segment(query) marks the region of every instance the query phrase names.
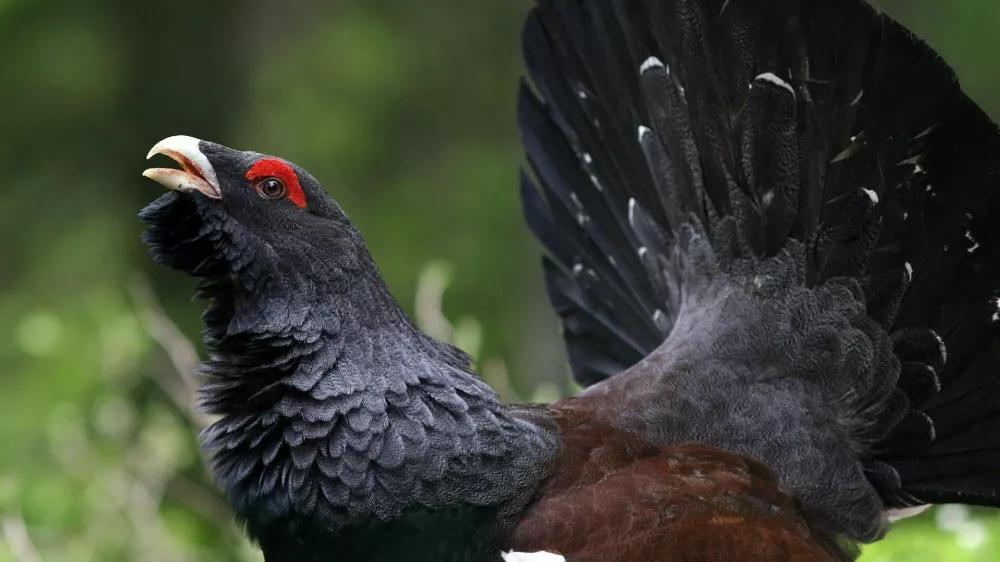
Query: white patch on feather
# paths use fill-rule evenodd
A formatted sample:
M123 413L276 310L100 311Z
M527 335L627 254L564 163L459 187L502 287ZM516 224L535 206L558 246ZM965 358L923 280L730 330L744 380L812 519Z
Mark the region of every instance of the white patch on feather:
M543 551L528 553L509 551L511 552L501 553L501 556L504 562L567 562L564 556Z
M942 338L935 332L932 331L932 333L938 342L939 348L943 362L946 362L947 356L947 350L946 345Z
M644 61L640 67L640 75L652 69L657 68L665 68L665 66L659 58L655 57L650 57Z
M795 97L794 89L789 84L772 73L763 73L756 77L754 81L765 81L785 89L794 97Z
M992 317L992 321L996 322L1000 321L1000 298L994 297L991 302L992 302L996 309Z
M665 332L669 327L667 323L667 318L661 310L657 309L654 313L652 318L655 324L660 330Z
M762 206L766 207L770 205L774 198L774 190L769 190L763 195L762 200Z
M935 131L940 124L934 124L923 131L913 138L916 140L920 139L929 135Z
M879 202L879 196L875 191L863 188L862 189L865 193L871 200L873 204L877 205Z
M592 156L588 153L584 153L583 155L583 159L585 163L590 164L593 162Z
M640 259L643 259L648 253L648 249L644 246L638 249L638 255Z
M973 246L968 249L968 252L971 253L975 252L980 246L980 245L972 235L971 231L967 231L965 234L966 238L972 242Z
M886 512L890 521L895 522L907 518L919 515L923 513L932 507L932 504L925 504L927 505L922 505L904 508L888 509Z
M630 225L634 226L634 221L636 206L636 202L634 198L630 198L628 204L628 220Z
M640 141L641 142L647 134L651 133L651 129L647 127L643 126L639 126L638 131L638 137Z
M584 268L584 266L583 265L578 263L573 266L573 274L575 275L579 275L583 272Z
M905 262L905 267L907 275L908 282L913 280L913 270L912 266L909 262Z

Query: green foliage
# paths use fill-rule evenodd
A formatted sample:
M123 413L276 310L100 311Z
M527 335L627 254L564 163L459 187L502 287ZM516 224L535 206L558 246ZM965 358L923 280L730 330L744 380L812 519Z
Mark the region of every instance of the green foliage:
M935 508L930 512L912 520L906 520L897 524L892 532L891 539L864 548L862 562L924 562L929 560L955 562L1000 562L1000 551L997 547L1000 540L1000 520L993 511L971 509L964 506L948 505Z
M0 365L0 562L260 560L233 523L223 500L206 474L195 436L203 419L190 416L189 370L195 354L133 280L135 271L145 272L183 333L197 340L200 303L190 303L191 282L148 263L134 214L161 189L139 177L146 149L162 137L183 133L285 156L313 171L355 219L396 294L428 329L474 353L484 377L508 399L546 400L571 392L556 327L541 288L537 246L522 227L517 191L519 151L513 108L520 70L518 32L530 0L471 3L454 0L365 0L278 2L259 0L50 1L0 0L0 165L4 171L0 259ZM881 4L923 36L955 66L970 94L995 115L1000 115L1000 79L993 57L1000 49L1000 4L992 0L937 2L882 0ZM1000 518L977 510L965 520L949 508L901 523L890 539L866 550L864 561L997 560Z

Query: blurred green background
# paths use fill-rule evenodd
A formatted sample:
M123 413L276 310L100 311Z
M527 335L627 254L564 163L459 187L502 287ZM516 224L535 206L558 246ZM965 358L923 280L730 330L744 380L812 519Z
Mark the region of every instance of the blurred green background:
M519 149L513 106L520 70L518 31L530 0L475 2L456 0L222 1L186 0L0 0L0 161L3 173L0 265L0 561L259 561L259 555L244 542L202 466L184 377L197 352L181 334L198 339L200 303L190 303L191 281L149 264L135 213L162 189L140 177L146 150L161 138L180 133L287 157L315 173L357 222L396 295L427 329L474 352L487 379L509 399L548 399L569 390L557 328L541 290L538 248L523 228L517 197ZM956 68L971 96L1000 117L1000 3L995 0L885 0L877 3L935 46ZM948 505L902 525L887 541L866 550L865 561L1000 560L1000 517Z

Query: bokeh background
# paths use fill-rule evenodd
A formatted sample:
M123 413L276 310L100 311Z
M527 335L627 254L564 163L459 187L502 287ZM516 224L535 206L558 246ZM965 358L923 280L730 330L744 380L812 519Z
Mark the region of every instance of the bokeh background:
M520 74L518 31L530 0L471 2L460 0L217 0L0 0L0 268L0 561L245 561L261 559L243 539L206 474L195 435L202 420L191 414L189 371L197 360L200 303L189 302L192 282L151 265L139 240L138 210L162 191L140 176L146 150L162 137L182 133L290 158L313 172L355 219L396 296L426 329L473 352L484 375L509 400L545 400L570 391L557 328L541 291L538 247L522 226L517 196L519 153L513 104ZM972 97L1000 118L1000 3L995 0L883 0L875 2L928 40L954 65ZM1000 561L1000 518L990 513L947 505L901 525L889 540L865 550L864 561Z

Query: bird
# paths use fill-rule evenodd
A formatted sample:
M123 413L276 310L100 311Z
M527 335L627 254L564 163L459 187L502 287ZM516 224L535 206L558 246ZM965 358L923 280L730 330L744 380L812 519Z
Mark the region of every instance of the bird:
M202 407L219 419L202 434L214 475L238 518L269 562L397 561L590 562L842 561L855 559L859 545L883 539L894 521L946 502L1000 507L1000 225L1000 130L964 92L948 64L903 26L861 0L536 0L521 35L526 68L516 109L526 157L520 189L526 223L546 250L542 260L546 291L560 322L570 370L583 391L550 404L506 404L475 374L469 355L418 330L388 290L359 232L317 179L289 160L183 136L165 138L148 154L170 156L181 168L151 168L143 174L170 189L141 212L154 261L198 278L196 294L206 299Z

